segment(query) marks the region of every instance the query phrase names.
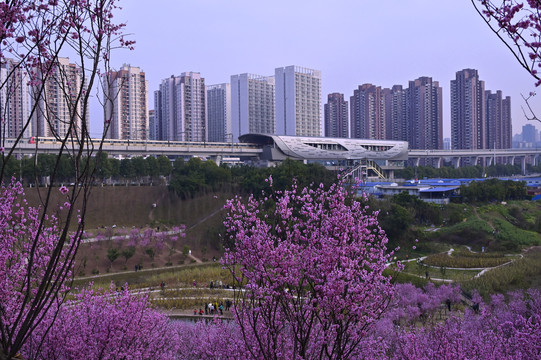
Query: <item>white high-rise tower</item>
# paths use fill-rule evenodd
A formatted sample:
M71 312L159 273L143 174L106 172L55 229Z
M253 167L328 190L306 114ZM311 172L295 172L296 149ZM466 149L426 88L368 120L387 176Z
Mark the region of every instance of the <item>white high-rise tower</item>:
M276 134L281 135L306 136L322 136L322 130L321 71L295 66L288 66L275 69L275 94Z
M274 78L245 73L231 76L231 104L233 141L238 141L238 136L249 133L275 134L274 99Z
M164 79L160 85L160 89L155 92L155 110L156 136L157 140L186 141L207 141L207 127L206 94L205 79L197 72L186 72L178 76L172 76L168 79Z

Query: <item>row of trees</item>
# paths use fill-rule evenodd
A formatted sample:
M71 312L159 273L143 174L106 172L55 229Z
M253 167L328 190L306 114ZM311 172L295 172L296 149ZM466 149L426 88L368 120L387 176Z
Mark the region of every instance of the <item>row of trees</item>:
M140 181L144 178L148 178L152 181L160 176L168 176L171 174L173 167L169 159L165 156L154 157L150 156L145 158L141 157L127 158L122 160L108 157L107 153L103 152L94 157L90 157L90 163L86 157L81 160L89 165L89 170L95 174L95 180L103 182L107 180L127 180ZM32 157L24 157L18 160L13 157L5 160L4 169L4 180L8 180L12 177L21 179L26 183L30 183L41 182L42 177L51 177L54 173L57 183L68 183L75 182L76 176L76 162L72 155L66 154L59 156L55 154L40 154Z
M473 166L468 166L456 168L448 166L437 168L429 166L409 167L396 171L395 174L396 178L408 179L441 178L480 178L487 177L510 176L523 174L520 165L499 165L484 167L479 165ZM529 166L527 170L531 172L537 172L538 169Z
M288 159L276 168L260 169L244 165L231 167L223 165L218 167L212 160L203 161L199 158L192 158L187 161L180 157L173 163L164 155L157 157L150 156L119 159L108 157L106 152L101 152L97 158L90 158L91 169L96 169L96 178L101 181L112 180L118 181L129 180L141 182L145 179L153 180L159 176L174 175L175 183L172 188L192 195L206 189L215 189L219 184L232 182L239 184L248 191L258 193L265 188L263 180L270 175L274 176L276 186L283 188L291 184L291 179L296 176L303 185L321 181L329 185L332 181L333 174L318 164L306 164ZM58 182L72 182L75 178L75 161L71 156L64 154L59 157L55 154L40 154L33 157L25 157L19 160L11 157L5 161L4 179L8 180L12 177L21 178L27 183L31 183L40 178L52 175L55 170ZM519 165L497 165L484 168L480 166L455 168L449 167L436 168L427 166L409 167L396 171L396 177L405 179L440 178L475 178L516 175L522 173ZM529 166L528 170L532 172L541 172L541 167Z
M460 189L460 194L464 202L472 203L481 202L501 201L514 200L521 200L528 197L526 183L522 181L516 181L508 180L504 181L496 179L489 179L484 181L474 181L466 185L462 185Z
M275 178L275 187L283 189L292 184L292 179L296 178L300 185L323 182L328 187L336 178L336 173L327 170L320 164L305 164L299 161L287 160L278 166L270 168L258 168L247 165L240 165L231 167L226 165L217 166L215 162L211 160L204 161L197 157L192 158L187 161L182 158L177 158L172 164L168 157L164 156L155 157L151 156L120 159L108 157L107 153L102 152L95 157L81 159L84 163L89 165L89 170L94 172L94 182L119 181L129 181L141 183L152 182L160 176L170 177L170 188L183 196L192 196L207 191L215 191L226 185L237 185L247 193L259 193L263 190L268 188L264 180L271 175ZM4 166L4 180L8 181L13 177L21 179L26 183L40 183L44 177L50 177L54 174L57 183L70 183L75 181L76 175L76 163L71 155L64 154L60 156L54 154L41 154L16 160L13 156L0 163Z
M489 303L485 303L478 295L474 295L471 309L456 311L462 297L458 287L448 286L417 288L410 284L394 285L394 294L382 318L372 323L370 327L360 335L360 340L351 353L343 355L317 353L328 344L322 342L309 349L304 359L471 359L534 359L540 356L539 345L541 310L539 291L529 291L526 295L517 292L507 294L508 303L503 295L494 295ZM202 321L195 324L169 321L166 316L151 308L147 298L131 295L127 289L119 292L112 288L106 291L96 291L85 289L59 311L57 320L47 317L35 330L35 336L21 350L26 359L116 359L120 358L202 360L220 359L243 360L264 358L281 359L294 359L296 354L293 334L284 339L283 348L274 348L267 358L258 350L266 344L258 341L254 334L235 323L216 321L208 323ZM294 331L290 323L284 331Z
M224 265L232 273L235 283L235 325L199 323L194 329L179 328L150 307L146 298L139 298L127 293L82 291L68 304L56 303L44 310L30 337L21 342L20 350L28 359L72 358L82 354L89 358L126 358L136 353L143 358L223 358L227 359L292 358L409 358L410 350L429 358L437 357L439 350L454 356L456 344L462 344L461 351L472 353L482 350L476 343L486 344L485 337L495 340L511 334L513 338L492 351L497 355L535 354L535 346L523 346L521 339L533 339L540 334L538 297L515 297L516 302L511 305L496 301L493 306L483 305L480 298L474 300L483 311L497 317L479 316L474 311L454 317L444 323L434 322L444 303L452 304L461 300L457 290L449 287L418 289L410 285L396 286L383 272L394 253L386 249L387 235L380 227L377 218L379 214L366 207L366 200L356 199L343 182L331 185L328 191L323 185L301 188L295 185L287 191L274 190L273 177L265 181L271 190L257 199L251 197L246 201L238 197L228 202L224 237L235 246L226 250ZM25 296L20 290L25 278L13 276L32 253L35 257L31 285L45 272L57 229L54 224L40 232L38 252L18 240L31 238L36 231L35 222L37 211L31 208L21 209L16 200L24 195L20 185L5 190L1 197L4 222L0 229L3 248L1 264L9 266L1 273L11 275L0 278L5 312L2 316L5 324L13 324ZM414 207L414 218L428 216L412 196L402 194L393 198L392 205ZM132 232L129 245L143 245L154 235ZM201 348L201 336L220 335L220 343ZM11 224L20 224L14 237ZM68 288L63 285L62 293L67 294ZM431 326L417 327L430 322ZM467 341L471 335L476 341ZM417 347L419 340L425 346Z
M274 180L274 188L281 190L287 189L296 179L298 186L304 186L314 183L323 183L328 188L336 179L337 174L328 170L320 164L305 164L301 162L288 159L276 167L266 168L258 168L246 165L242 165L230 167L225 165L218 166L212 161L203 161L198 158L192 158L187 162L182 159L177 159L174 164L170 184L170 188L183 197L192 196L198 193L206 191L215 191L225 185L238 187L243 193L259 195L263 191L270 190L269 184L265 181L270 175Z
M314 354L305 359L399 359L403 360L426 359L526 359L539 358L541 351L539 347L541 308L539 291L529 291L525 294L519 293L508 293L509 303L502 294L493 296L490 303L485 303L478 295L474 296L472 307L463 311L456 311L456 303L460 301L460 293L457 288L448 286L420 288L407 284L395 286L395 294L384 316L365 332L354 353L343 357ZM249 352L248 346L263 347L234 325L221 323L206 324L202 322L188 328L182 333L182 359L256 359ZM275 350L272 359L292 359L293 352L288 347ZM196 345L201 338L208 339L221 339L204 347Z

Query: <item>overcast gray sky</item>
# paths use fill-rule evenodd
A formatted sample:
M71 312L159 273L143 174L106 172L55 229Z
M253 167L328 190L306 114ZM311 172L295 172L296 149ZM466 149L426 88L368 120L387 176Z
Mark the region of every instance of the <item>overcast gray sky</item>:
M521 110L522 100L520 96L534 90L534 79L520 67L511 54L490 30L476 12L469 0L256 0L124 0L119 2L123 8L117 16L127 23L127 30L137 42L135 51L116 51L113 63L116 68L126 63L143 68L149 83L149 108L153 109L153 94L162 79L188 71L200 72L208 85L229 82L231 75L245 72L263 75L273 75L276 67L295 65L321 70L323 79L322 99L325 104L328 92L342 92L349 99L356 87L364 83L372 83L384 87L390 87L395 84L407 85L408 81L423 76L430 76L442 85L444 101L444 136L450 136L449 88L456 71L466 68L477 68L487 90L501 90L512 98L513 120L513 134L520 132L526 121ZM93 116L92 133L99 132L102 120ZM540 114L541 93L533 102Z

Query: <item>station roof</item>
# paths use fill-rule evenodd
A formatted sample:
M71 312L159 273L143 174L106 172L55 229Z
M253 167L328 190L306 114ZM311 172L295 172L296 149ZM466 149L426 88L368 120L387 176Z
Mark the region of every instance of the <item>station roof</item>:
M408 156L408 142L402 141L378 140L343 138L313 137L301 136L291 136L264 134L247 134L239 136L239 141L258 144L276 151L270 152L271 156L276 158L283 157L288 157L296 159L311 160L359 160L363 159L376 160L407 160Z

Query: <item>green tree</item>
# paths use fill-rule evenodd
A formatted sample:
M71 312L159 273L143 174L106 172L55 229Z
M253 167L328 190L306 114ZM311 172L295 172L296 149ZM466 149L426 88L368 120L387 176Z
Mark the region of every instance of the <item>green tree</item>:
M155 249L153 247L149 247L145 249L145 253L152 259L150 260L153 260L155 255Z
M6 160L4 157L0 157L0 168L4 168L4 181L9 182L12 177L19 178L21 175L21 163L14 158L15 157L10 157Z
M183 248L182 252L184 256L188 256L190 252L190 249L188 245L184 245Z
M115 260L119 257L120 253L118 249L116 248L109 248L107 253L107 257L112 265Z
M37 157L37 172L38 176L51 176L56 166L56 163L57 155L47 154L38 154Z
M147 164L148 174L151 178L152 181L155 178L159 175L159 164L157 159L153 156L147 156L145 160Z
M73 158L69 155L63 154L60 158L57 170L57 176L59 181L67 181L75 178L75 170Z
M96 174L97 178L101 179L102 181L112 176L112 159L109 159L108 155L106 152L102 152L98 154L99 155L95 158L96 164Z
M113 158L109 158L108 160L110 169L111 171L111 177L115 178L119 178L121 176L120 173L120 165L121 163L119 159Z
M125 265L129 259L130 258L135 254L136 248L133 246L131 246L126 248L121 251L121 257L122 255L125 259Z
M162 155L157 158L159 171L159 175L164 176L168 176L171 174L173 167L169 158L163 155Z
M411 212L406 208L400 205L396 204L391 204L391 208L386 211L380 211L378 218L379 224L385 231L390 241L394 244L398 243L401 237L409 228L414 221L414 218Z
M134 178L136 174L134 166L131 160L126 158L127 159L122 159L120 162L120 175L126 179L132 179Z
M138 181L140 182L143 177L148 176L149 172L148 165L147 161L142 157L138 156L140 157L135 157L131 159L132 164L134 169L134 174Z

